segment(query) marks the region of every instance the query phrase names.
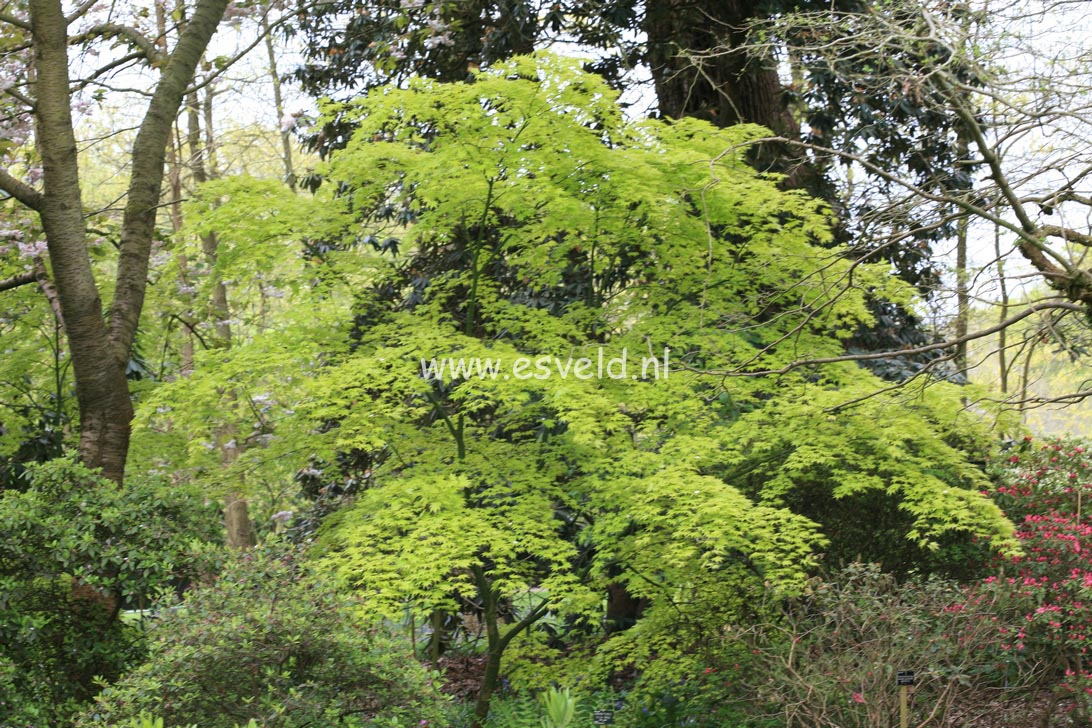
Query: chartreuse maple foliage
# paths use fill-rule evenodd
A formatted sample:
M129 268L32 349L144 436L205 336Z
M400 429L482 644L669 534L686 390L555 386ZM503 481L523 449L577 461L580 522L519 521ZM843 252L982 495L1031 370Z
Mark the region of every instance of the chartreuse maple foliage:
M298 254L280 329L204 358L189 381L157 390L141 413L144 452L179 453L172 466L206 467L200 444L183 456L181 443L201 443L227 420L241 433L254 429L253 394L261 395L263 445L249 448L231 470L257 479L348 451L372 453L374 467L356 500L327 521L321 533L324 564L373 595L374 607L396 614L458 608L470 599L495 617L501 604L519 604L508 624L490 624L491 655L548 614L552 625L600 625L607 584L619 585L648 604L637 627L614 636L602 654L627 652L635 660L672 654L685 663L681 626L699 618L722 626L741 615L750 589L768 583L792 592L844 524L809 519L793 494L821 488L836 503L877 496L906 519L893 541L927 545L948 532L977 533L1011 545L1011 525L979 491L983 479L957 440L977 437L952 388L880 395L848 407L881 383L851 364L797 369L778 377L723 377L700 372L778 369L799 358L839 354L842 340L867 318L866 293L906 302L908 294L880 268L848 262L832 244L822 204L758 174L744 162L747 143L764 132L752 126L718 129L697 121L626 121L614 92L571 60L541 55L519 59L458 85L416 80L328 111L354 119L356 134L322 171L326 183L311 197L268 192L268 184L238 179L207 188L203 223L221 230L224 265L265 264L303 238L328 240L329 257L318 267ZM628 354L627 377L563 377L553 361L600 354L607 360ZM421 359L500 359L497 376L422 377ZM381 255L353 242L397 236L402 253ZM662 357L669 348L670 374L639 371L642 356ZM513 376L518 357L550 364L529 378ZM346 336L350 292L361 315L351 346ZM252 210L256 194L270 207Z

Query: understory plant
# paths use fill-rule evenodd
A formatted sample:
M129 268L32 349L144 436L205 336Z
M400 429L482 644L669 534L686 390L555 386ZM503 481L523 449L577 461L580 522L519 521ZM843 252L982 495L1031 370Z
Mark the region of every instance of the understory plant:
M111 726L111 728L200 728L200 726L169 726L165 724L163 718L142 712L140 715L129 718L127 721ZM245 726L236 726L236 728L261 728L254 720L250 720Z
M570 728L575 724L579 703L568 687L561 689L553 686L539 697L544 715L539 721L541 728Z
M164 719L168 725L197 725L203 728L232 728L253 719L264 728L300 728L318 725L361 726L415 726L438 717L442 700L431 676L415 659L407 645L389 635L356 598L313 578L297 552L265 547L242 554L229 563L214 584L192 590L177 608L164 613L153 630L148 661L102 692L79 724L85 727L111 724L149 711Z
M802 597L785 602L769 620L739 630L739 637L750 653L747 669L738 676L755 714L776 718L785 728L866 728L896 724L899 714L898 672L913 671L916 683L910 699L911 724L975 724L1005 701L1022 694L1011 670L997 604L993 600L976 596L964 586L938 578L900 582L873 564L853 564L828 578L812 578Z
M1005 599L1020 618L1017 626L1003 632L1003 645L1014 661L1042 666L1040 684L1049 694L1048 711L1065 702L1068 710L1086 719L1092 712L1092 565L1092 456L1088 442L1055 439L1039 442L1028 437L1002 453L994 462L993 470L997 483L992 495L1017 526L1016 535L1023 549L1019 555L997 558L992 564L994 573L985 579L983 590Z
M143 656L144 636L138 620L130 625L120 618L124 610L146 610L168 598L172 590L198 578L220 530L218 514L195 489L150 479L131 478L123 488L65 457L28 468L22 490L0 490L0 726L61 725L97 690L94 678L114 679Z

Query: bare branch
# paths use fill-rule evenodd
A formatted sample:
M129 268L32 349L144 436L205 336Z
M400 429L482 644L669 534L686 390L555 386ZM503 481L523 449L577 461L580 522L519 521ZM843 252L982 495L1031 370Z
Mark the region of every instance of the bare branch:
M1034 304L1017 314L991 327L970 333L963 336L932 344L893 351L875 352L797 360L777 369L771 369L751 371L727 370L693 370L727 377L752 377L784 375L798 368L845 362L857 362L918 355L951 348L959 344L995 334L1034 314L1049 310L1061 310L1079 312L1085 312L1083 305L1061 301L1054 301L1045 303Z
M40 290L47 299L59 325L64 329L63 316L61 312L59 296L48 275L44 262L41 257L35 257L33 270L13 276L4 280L0 280L0 292L10 290L37 282Z
M1081 42L1050 45L1036 34L1013 35L1003 28L1006 21L1025 23L1041 20L1050 28L1048 9L1023 2L972 17L950 14L951 5L900 1L859 14L836 9L785 15L755 23L744 47L723 47L694 56L695 64L721 54L745 52L763 60L789 52L806 64L822 64L846 86L895 104L903 96L914 107L943 117L969 147L960 154L971 184L954 186L898 159L889 160L862 149L853 129L813 144L777 137L761 140L801 149L803 158L816 157L822 166L835 158L868 172L863 184L856 179L850 192L866 211L854 220L869 243L897 240L908 222L927 214L938 219L952 210L1014 234L1014 250L1062 297L1092 308L1092 273L1079 246L1092 249L1092 233L1070 217L1077 206L1092 213L1092 193L1086 188L1092 172L1088 159L1088 131L1092 124L1092 96L1088 91L1088 44ZM1040 225L1035 213L1059 214L1057 225ZM952 139L922 137L920 144L952 144ZM982 38L981 31L1000 28L1005 35ZM974 179L969 178L979 164L985 171Z
M34 282L37 280L35 271L19 274L0 281L0 292L14 289Z
M130 184L122 223L115 293L111 308L109 339L119 357L128 356L145 298L151 245L162 186L167 145L173 122L199 62L223 16L229 0L198 0L195 10L168 59L152 96L133 145Z
M77 89L81 90L90 85L97 83L98 79L114 70L132 62L145 58L145 52L138 50L120 57L97 69L88 76L80 80L76 85Z
M233 56L217 67L216 71L202 78L201 82L196 82L187 89L186 94L198 91L214 82L231 68L239 61L248 55L260 44L264 42L266 36L270 34L273 27L277 27L284 23L283 19L271 24L264 24L262 30L252 42L240 50Z
M919 381L918 392L928 385L930 380L922 378L933 370L938 368L943 364L954 361L955 353L933 359L925 363L920 370L911 377L905 380L894 382L888 385L842 402L823 410L827 413L837 413L853 407L864 402L887 393L906 388L911 382Z
M1092 235L1075 231L1071 229L1059 226L1049 225L1038 227L1039 234L1046 237L1054 237L1085 246L1092 247Z
M28 109L33 110L35 105L33 99L30 98L14 88L7 88L4 93L9 96L15 99L26 106Z
M1028 397L1020 399L995 399L983 400L1018 408L1023 410L1054 405L1060 405L1067 406L1080 403L1092 397L1092 390L1082 390L1052 397Z
M130 94L147 98L153 97L153 94L146 89L131 87L115 86L99 81L89 81L81 87L93 86L107 90L119 94Z
M38 284L39 289L45 297L50 306L56 321L61 330L65 329L63 314L59 295L52 281L49 276L44 263L41 257L36 257L34 261L35 264L33 273L34 277Z
M69 40L69 44L78 44L101 37L114 37L126 42L140 51L153 65L157 65L164 60L162 54L158 51L154 42L132 27L114 23L104 23L92 27L80 35L74 36Z
M12 175L6 170L0 168L0 190L33 210L40 210L43 198L42 193Z
M0 13L0 23L5 23L26 30L30 30L30 25L29 21L17 17L9 13Z
M948 203L968 213L1014 233L1019 237L1018 249L1052 285L1065 292L1071 300L1092 304L1092 277L1088 272L1075 268L1063 257L1043 244L1043 231L1032 223L1030 231L1022 224L1015 224L1001 217L990 209L961 196L928 192L916 184L884 169L857 154L779 136L771 136L749 141L746 146L766 142L776 142L843 158L858 164L880 179L903 188L915 197L926 201ZM727 150L721 155L731 153L737 147L746 145L737 145Z
M1020 197L1010 183L1000 158L988 141L973 111L968 108L966 97L954 90L942 77L938 76L938 88L947 93L954 112L964 123L964 129L968 132L991 172L991 176L1026 235L1021 235L1019 246L1021 253L1050 280L1061 284L1067 290L1074 284L1084 290L1073 294L1075 300L1092 302L1092 280L1087 272L1077 269L1060 257L1053 256L1064 267L1064 272L1046 259L1050 251L1042 243L1038 235L1039 231L1021 202ZM1065 285L1066 278L1072 285Z
M100 0L86 0L80 5L74 11L65 18L67 24L71 25L74 22L82 17L94 7Z

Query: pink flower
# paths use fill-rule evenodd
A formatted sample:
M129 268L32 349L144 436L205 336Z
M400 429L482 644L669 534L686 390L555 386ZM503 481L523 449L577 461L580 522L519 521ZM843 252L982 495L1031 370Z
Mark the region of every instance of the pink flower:
M851 697L854 702L863 704L865 702L865 698L861 692L854 692Z

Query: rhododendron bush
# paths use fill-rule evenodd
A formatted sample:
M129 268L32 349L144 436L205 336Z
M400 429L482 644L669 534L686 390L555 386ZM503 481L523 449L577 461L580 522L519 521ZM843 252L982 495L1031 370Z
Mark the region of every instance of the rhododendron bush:
M760 713L788 726L869 726L894 724L899 712L894 673L912 669L917 675L916 693L909 699L912 724L965 725L1089 725L1092 702L1092 448L1076 441L1027 439L1007 445L989 464L992 486L987 492L1014 524L1018 551L989 539L976 540L966 554L966 573L978 574L961 583L935 578L897 580L878 565L854 565L811 582L803 598L786 602L768 622L757 624L742 637L753 662L746 671L747 692Z
M1092 705L1092 667L1089 663L1089 649L1092 645L1092 518L1090 512L1092 489L1092 454L1086 446L1073 441L1056 440L1039 443L1027 437L1020 444L1005 451L994 466L996 482L994 498L1016 525L1023 554L996 558L985 581L986 590L1005 594L1020 617L1018 626L1007 632L1004 647L1026 666L1037 663L1041 669L1041 686L1052 694L1051 704L1066 702L1067 709L1087 716Z

